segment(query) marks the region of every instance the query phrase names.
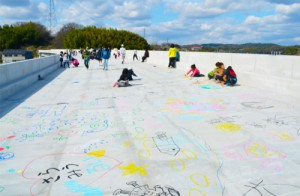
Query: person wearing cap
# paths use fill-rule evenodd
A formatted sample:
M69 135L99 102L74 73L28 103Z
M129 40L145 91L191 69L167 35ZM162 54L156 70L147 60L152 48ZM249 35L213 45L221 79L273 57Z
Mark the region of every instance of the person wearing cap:
M124 64L126 53L126 49L125 49L123 44L122 43L120 50L122 60L122 64Z
M128 70L128 80L131 81L133 80L132 76L133 76L137 77L137 75L136 75L131 67L129 67Z

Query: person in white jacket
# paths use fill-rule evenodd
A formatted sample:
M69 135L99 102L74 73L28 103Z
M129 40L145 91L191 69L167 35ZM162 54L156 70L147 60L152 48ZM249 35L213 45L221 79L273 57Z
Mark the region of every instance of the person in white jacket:
M125 60L126 53L126 49L125 49L123 44L122 43L120 50L122 60L122 64L124 64Z

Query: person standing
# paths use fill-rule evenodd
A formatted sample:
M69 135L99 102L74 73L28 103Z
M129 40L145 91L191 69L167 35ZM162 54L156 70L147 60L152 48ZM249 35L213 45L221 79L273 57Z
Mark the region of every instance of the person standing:
M134 62L135 58L138 60L137 51L138 50L134 50L133 60Z
M108 60L110 57L110 51L105 45L101 51L101 55L103 60L103 70L108 70Z
M84 63L86 68L88 69L89 67L90 54L91 54L89 50L88 51L88 47L85 48L87 49L83 52L84 56L83 54L84 58Z
M149 57L149 53L148 49L145 49L144 56L142 58L142 62L143 62Z
M122 64L124 64L125 60L126 53L126 49L125 49L123 44L122 43L120 50L122 60Z
M169 63L168 67L171 68L176 68L176 54L177 50L174 45L175 44L171 44L168 54L169 58Z

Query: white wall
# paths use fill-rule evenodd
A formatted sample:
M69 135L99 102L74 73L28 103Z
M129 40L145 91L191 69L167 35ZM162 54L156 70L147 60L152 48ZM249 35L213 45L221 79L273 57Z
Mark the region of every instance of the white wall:
M50 73L59 68L59 55L54 56L34 59L10 63L0 65L0 100L4 99L16 93L21 89L25 88L29 86L38 80L38 74L42 77L46 77Z

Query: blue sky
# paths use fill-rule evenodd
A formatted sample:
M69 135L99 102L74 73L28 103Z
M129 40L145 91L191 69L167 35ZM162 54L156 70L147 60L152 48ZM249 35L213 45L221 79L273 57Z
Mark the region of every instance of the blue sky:
M144 0L142 1L132 0L54 0L56 19L55 31L59 30L63 25L72 22L85 26L90 25L98 27L114 28L131 31L145 37L150 44L172 43L181 44L227 43L233 44L252 43L273 43L283 45L300 45L300 0ZM31 21L38 22L48 27L49 4L49 0L0 0L0 25Z

